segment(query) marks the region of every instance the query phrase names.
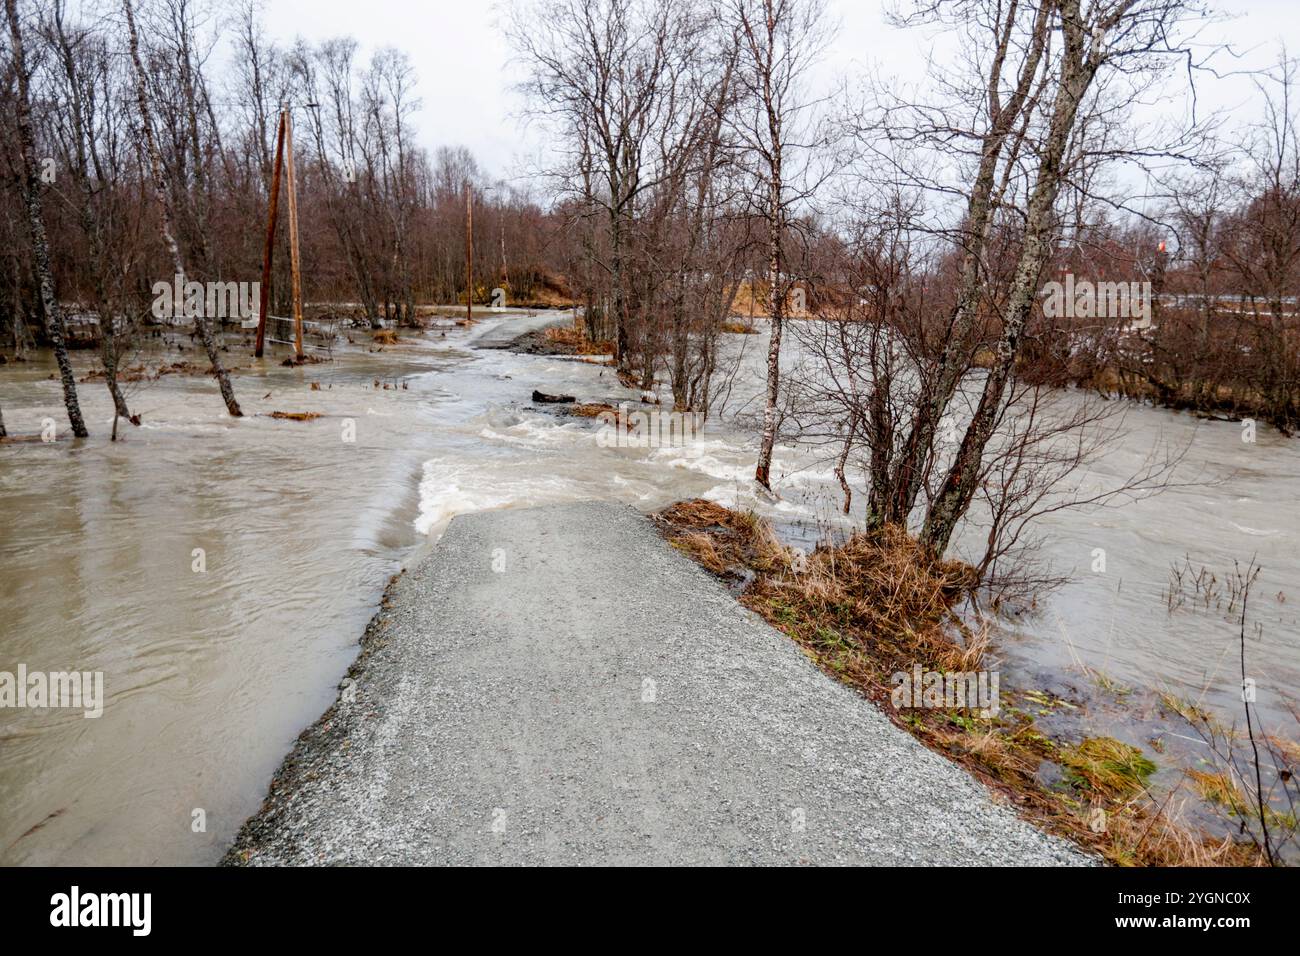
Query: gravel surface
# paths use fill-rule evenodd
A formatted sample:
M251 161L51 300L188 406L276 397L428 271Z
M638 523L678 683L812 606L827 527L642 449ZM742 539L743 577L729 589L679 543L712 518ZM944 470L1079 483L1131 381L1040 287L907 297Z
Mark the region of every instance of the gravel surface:
M475 333L468 341L469 346L480 349L504 349L519 350L518 345L536 340L544 344L543 330L553 326L572 325L575 315L574 309L559 310L538 310L531 314L518 312L504 316L506 320ZM501 318L502 314L488 310L479 315L479 320ZM543 345L532 351L547 351ZM553 354L562 354L559 349Z
M245 824L224 862L256 864L1082 864L1093 859L1017 817L960 768L925 748L863 698L825 676L789 640L736 602L717 581L666 544L646 519L622 504L582 503L458 516L428 558L394 583L335 705L302 736L276 776L264 808Z

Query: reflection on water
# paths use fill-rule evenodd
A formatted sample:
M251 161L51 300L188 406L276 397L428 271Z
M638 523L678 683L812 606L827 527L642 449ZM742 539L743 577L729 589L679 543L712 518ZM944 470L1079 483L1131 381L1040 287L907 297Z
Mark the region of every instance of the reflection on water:
M568 419L529 405L533 388L616 403L630 398L608 369L575 360L472 349L470 340L501 322L526 328L528 319L493 317L475 329L426 332L378 355L359 347L337 351L331 363L294 369L254 361L232 345L236 389L248 417L228 419L210 379L173 376L131 386L129 401L145 423L108 442L111 408L101 383L81 386L91 440L0 445L0 669L104 671L108 700L102 717L91 721L67 711L0 711L0 863L206 863L216 860L243 819L258 806L270 775L298 732L326 708L387 579L459 513L582 498L614 498L647 510L696 494L749 506L809 533L837 521L838 492L828 464L804 449L777 449L778 500L755 499L749 489L755 447L729 419L712 421L688 448L604 448L591 421ZM1131 687L1169 688L1229 714L1238 707L1235 630L1214 613L1168 613L1163 595L1170 564L1186 554L1219 570L1255 555L1264 569L1254 610L1265 631L1250 647L1265 721L1283 718L1271 687L1300 688L1300 555L1300 450L1264 429L1253 447L1240 443L1240 427L1135 407L1128 414L1128 437L1093 468L1101 478L1128 475L1161 435L1190 442L1188 467L1222 483L1173 491L1124 508L1051 516L1043 555L1075 578L1006 636L1008 654L1048 671L1084 663ZM0 369L0 402L12 434L37 434L46 415L65 423L49 359ZM757 349L738 380L758 386ZM276 411L320 413L308 422L274 420ZM1106 549L1107 573L1090 573L1091 553Z

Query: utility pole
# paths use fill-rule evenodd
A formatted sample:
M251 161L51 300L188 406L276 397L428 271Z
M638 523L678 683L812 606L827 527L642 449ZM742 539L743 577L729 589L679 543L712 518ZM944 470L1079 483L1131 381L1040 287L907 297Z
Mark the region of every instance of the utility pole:
M472 320L473 271L472 264L473 237L472 200L473 189L471 184L467 182L466 187L466 259L467 281L467 309L466 314L467 322Z
M280 182L282 171L288 111L282 107L279 118L276 149L273 174L270 189L267 232L265 241L259 301L259 316L254 354L257 359L263 357L266 321L269 309L269 297L272 278L272 263L274 244L274 236L277 217Z
M302 335L302 326L303 322L301 290L299 240L292 132L292 116L286 111L283 116L285 127L285 168L288 192L288 203L291 263L292 296L294 313L296 358L300 363L304 358Z

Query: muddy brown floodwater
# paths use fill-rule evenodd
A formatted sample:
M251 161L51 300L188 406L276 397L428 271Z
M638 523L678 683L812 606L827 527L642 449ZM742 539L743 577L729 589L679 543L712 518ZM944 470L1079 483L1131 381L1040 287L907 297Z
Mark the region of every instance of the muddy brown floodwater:
M214 860L240 818L255 804L284 746L322 707L381 588L419 537L400 512L413 507L422 433L443 395L373 387L377 376L390 383L417 369L361 353L340 353L332 365L285 370L269 360L256 369L232 351L236 386L247 418L228 418L210 379L173 376L129 387L130 406L144 417L140 428L121 423L123 441L109 443L111 409L101 382L80 386L92 438L0 447L0 601L4 605L0 669L103 671L108 702L98 720L65 711L0 711L0 863L187 863ZM66 429L48 359L0 369L0 396L11 433L38 433L46 415ZM317 411L322 417L308 423L267 418L275 411ZM355 442L341 440L348 420L355 422Z

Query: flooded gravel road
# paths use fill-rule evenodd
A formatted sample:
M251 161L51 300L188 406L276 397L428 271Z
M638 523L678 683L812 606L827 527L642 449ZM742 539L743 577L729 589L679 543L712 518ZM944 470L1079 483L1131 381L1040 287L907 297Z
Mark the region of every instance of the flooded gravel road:
M379 353L358 344L337 348L330 363L287 369L232 342L229 360L246 418L229 419L209 378L172 375L131 385L127 398L144 423L109 443L111 409L101 383L81 386L91 439L0 445L0 669L103 671L107 703L98 719L58 710L0 710L0 863L201 864L217 861L242 821L260 804L271 774L300 732L327 707L391 575L423 553L454 514L592 498L622 501L647 511L693 495L748 506L810 534L837 526L838 491L828 464L807 448L777 448L777 499L755 498L750 487L755 445L727 414L682 448L609 448L589 420L566 418L529 403L532 389L573 394L586 401L636 401L607 368L585 361L474 348L479 335L498 340L552 318L496 314L469 330L453 327L411 334ZM1171 690L1227 714L1240 708L1234 630L1223 614L1167 611L1168 567L1186 556L1220 570L1255 556L1263 567L1254 614L1263 630L1250 644L1265 722L1294 725L1281 701L1300 684L1300 445L1261 428L1256 444L1243 445L1239 426L1132 407L1123 439L1094 468L1099 479L1128 474L1158 440L1187 444L1187 466L1207 481L1115 510L1058 513L1044 522L1044 556L1074 579L1005 630L1004 648L1026 668L1060 671L1084 664L1126 686ZM45 417L67 429L48 357L0 368L0 400L11 434L39 435ZM757 336L729 336L728 348L745 349L733 409L744 406L742 383L757 384ZM1106 572L1090 571L1095 548L1107 551ZM272 418L275 411L319 415L305 422ZM76 353L79 375L89 370L93 356Z

